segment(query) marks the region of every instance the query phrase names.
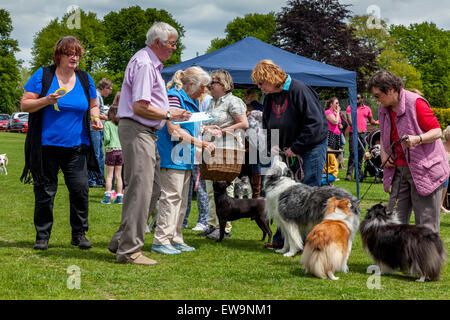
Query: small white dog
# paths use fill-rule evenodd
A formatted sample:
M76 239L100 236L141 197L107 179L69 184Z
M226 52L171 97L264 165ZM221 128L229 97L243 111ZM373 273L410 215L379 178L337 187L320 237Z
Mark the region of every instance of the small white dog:
M7 171L6 167L8 163L8 157L7 159L6 154L0 154L0 173L5 173L5 175L7 175Z

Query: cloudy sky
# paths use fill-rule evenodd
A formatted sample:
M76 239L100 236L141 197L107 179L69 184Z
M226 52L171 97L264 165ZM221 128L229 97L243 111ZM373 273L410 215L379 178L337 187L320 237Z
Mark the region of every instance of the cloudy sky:
M286 5L287 0L147 0L56 0L52 1L44 0L0 0L0 8L8 10L12 18L13 26L12 38L19 41L20 51L16 57L24 60L27 67L31 59L31 49L34 35L45 26L54 18L61 18L71 6L76 5L85 11L95 12L100 19L111 11L118 11L122 8L137 5L146 8L150 7L160 9L164 9L173 15L174 19L183 25L186 31L183 43L186 47L181 58L185 60L195 57L197 52L201 55L205 52L212 39L216 37L224 37L224 30L227 24L236 17L241 17L248 13L267 13L271 11L278 12ZM380 17L390 24L401 24L406 25L428 21L434 22L439 28L450 29L450 5L448 0L340 0L340 3L353 5L349 8L354 14L362 14L371 13L374 9L379 13Z

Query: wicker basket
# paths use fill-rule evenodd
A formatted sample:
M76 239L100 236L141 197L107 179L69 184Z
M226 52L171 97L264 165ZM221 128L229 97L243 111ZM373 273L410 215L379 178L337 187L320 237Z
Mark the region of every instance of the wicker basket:
M215 148L210 157L205 153L202 163L199 165L200 169L200 179L204 180L223 181L232 181L240 174L242 165L244 161L245 149L241 147L241 145L237 137L233 134L229 132L225 133L232 135L237 144L237 148L217 147Z

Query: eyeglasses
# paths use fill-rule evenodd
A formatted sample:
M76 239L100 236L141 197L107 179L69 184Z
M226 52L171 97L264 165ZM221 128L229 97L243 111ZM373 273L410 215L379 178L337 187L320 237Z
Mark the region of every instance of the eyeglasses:
M75 53L62 53L69 58L74 57L79 57L81 56Z
M361 100L363 98L361 97L357 97L357 100Z
M176 41L166 41L166 45L167 44L172 47L176 47L177 43Z
M379 99L381 97L381 93L377 93L373 94L374 99Z

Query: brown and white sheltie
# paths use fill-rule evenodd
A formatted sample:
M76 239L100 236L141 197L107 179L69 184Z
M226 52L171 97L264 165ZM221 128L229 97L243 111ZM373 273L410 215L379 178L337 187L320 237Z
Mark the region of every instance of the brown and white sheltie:
M306 268L306 273L310 272L321 279L329 278L333 280L338 280L339 278L334 276L334 271L348 272L347 261L351 252L352 242L359 225L359 216L352 213L350 199L345 198L338 200L334 197L327 200L327 207L324 216L324 220L313 228L306 238L306 242L301 259L301 264Z

